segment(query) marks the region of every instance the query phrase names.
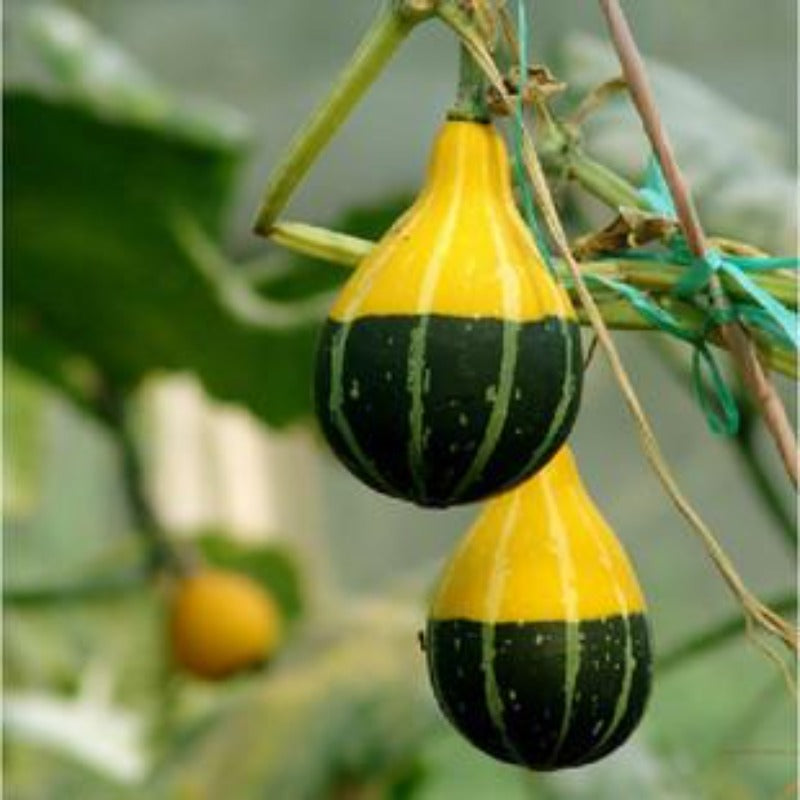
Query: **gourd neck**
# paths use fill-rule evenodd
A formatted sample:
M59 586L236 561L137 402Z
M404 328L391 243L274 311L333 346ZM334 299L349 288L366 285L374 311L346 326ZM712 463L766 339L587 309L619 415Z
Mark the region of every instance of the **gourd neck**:
M435 141L428 167L425 191L455 195L470 202L474 199L482 204L489 202L504 204L512 202L508 163L503 142L490 123L449 119L443 126Z

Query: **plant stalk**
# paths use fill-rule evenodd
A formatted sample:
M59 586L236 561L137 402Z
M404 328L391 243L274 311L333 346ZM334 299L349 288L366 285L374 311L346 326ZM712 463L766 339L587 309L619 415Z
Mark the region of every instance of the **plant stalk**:
M395 2L386 3L360 43L352 59L339 76L332 91L296 136L269 179L254 225L254 233L268 237L274 223L288 202L290 197L313 163L343 123L355 105L372 84L415 25L431 13L425 3Z
M2 594L3 603L17 607L34 607L56 604L93 602L123 595L138 590L150 580L150 573L146 570L131 571L77 583L49 586L42 586L6 589Z
M102 414L108 422L118 450L123 486L134 522L136 531L140 535L149 555L149 566L152 572L164 568L176 574L183 574L190 566L172 544L157 518L145 490L144 471L137 445L134 440L127 416L126 396L111 387L107 387L102 400Z
M485 76L466 47L462 44L459 51L459 78L457 98L453 106L447 113L448 119L487 123L490 117L486 99L486 92L487 84Z
M579 183L589 192L616 209L621 207L634 208L645 208L646 204L634 186L600 163L589 157L579 148L574 147L567 151L564 161L564 165L567 175Z

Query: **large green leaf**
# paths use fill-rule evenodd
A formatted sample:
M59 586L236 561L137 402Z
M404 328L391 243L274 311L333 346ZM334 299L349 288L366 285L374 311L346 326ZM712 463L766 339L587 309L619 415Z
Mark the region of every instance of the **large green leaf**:
M27 91L15 91L6 96L6 190L10 197L5 238L7 341L11 355L36 368L21 345L32 333L86 356L117 384L130 387L154 369L195 371L210 392L220 398L243 403L269 423L282 424L307 411L307 375L296 366L309 360L315 334L310 325L287 333L259 329L233 317L220 302L213 286L196 268L173 234L172 219L176 212L188 215L211 234L217 232L241 152L226 145L203 144L169 131L100 117L81 102L52 100Z
M241 153L226 145L212 145L140 124L102 118L81 102L52 100L28 91L15 91L6 96L6 189L11 199L6 227L6 329L10 355L58 385L75 383L65 376L81 355L119 385L131 387L154 369L193 371L215 397L245 405L270 425L283 425L307 414L310 409L310 374L318 320L323 306L301 324L291 325L292 301L315 296L343 280L343 271L303 259L292 260L284 270L262 270L263 293L276 298L265 317L248 317L226 302L226 289L234 286L250 305L259 299L244 280L246 273L209 274L198 267L196 254L188 252L176 234L175 218L191 220L213 242ZM344 228L365 235L377 235L391 220L399 205L394 201L373 212L361 212L344 220ZM283 316L275 317L274 308L286 309Z

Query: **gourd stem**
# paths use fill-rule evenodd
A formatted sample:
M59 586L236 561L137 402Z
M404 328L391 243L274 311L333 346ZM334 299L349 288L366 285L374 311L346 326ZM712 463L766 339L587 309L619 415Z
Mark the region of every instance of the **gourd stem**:
M448 119L470 121L485 123L490 119L486 96L487 82L483 71L476 62L467 48L461 43L459 54L459 81L456 101L447 114Z
M383 8L363 38L352 59L339 76L332 91L294 138L283 158L274 170L268 182L254 225L254 232L268 237L276 219L287 204L291 195L320 153L343 123L354 106L372 84L414 26L430 13L423 10L412 13L407 3L389 2Z

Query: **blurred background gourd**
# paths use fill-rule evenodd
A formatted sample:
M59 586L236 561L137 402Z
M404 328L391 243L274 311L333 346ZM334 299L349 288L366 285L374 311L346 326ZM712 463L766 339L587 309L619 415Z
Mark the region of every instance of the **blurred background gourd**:
M178 580L171 599L170 616L170 641L175 662L189 674L206 679L221 679L264 663L275 651L281 639L281 616L274 601L262 586L243 574L227 570L203 569Z

